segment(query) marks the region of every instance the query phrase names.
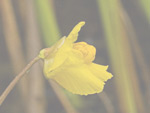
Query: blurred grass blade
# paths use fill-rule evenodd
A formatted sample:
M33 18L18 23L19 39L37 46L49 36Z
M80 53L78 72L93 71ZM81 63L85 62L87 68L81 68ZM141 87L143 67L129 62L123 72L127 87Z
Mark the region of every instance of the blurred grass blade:
M120 17L121 13L120 1L118 0L98 0L99 9L101 13L101 16L105 31L106 39L111 60L114 72L114 77L117 89L118 96L121 110L120 112L129 113L137 113L137 112L140 108L140 111L144 112L145 109L142 107L145 105L139 106L142 102L141 95L139 88L138 79L136 75L135 65L134 64L131 51L129 50L131 49L128 41L127 34L125 30L123 21Z
M150 0L140 0L138 1L142 4L140 4L142 8L143 8L146 15L148 19L150 25Z
M19 14L18 18L20 19L17 19L21 22L21 26L22 24L25 29L26 23L26 18L28 13L26 9L27 7L26 0L15 0L15 3L17 7L18 12L17 10L18 15Z
M131 44L129 43L130 41L130 35L128 35L126 34L133 33L133 31L132 30L128 32L127 32L129 28L126 28L126 24L130 24L125 17L125 11L121 4L119 4L120 11L119 9L120 20L123 27L123 29L125 32L124 36L125 35L124 39L125 37L124 41L122 42L126 41L125 42L126 45L124 45L124 49L125 47L126 49L125 53L129 56L127 56L127 61L130 62L125 64L127 64L126 66L128 73L129 77L131 80L133 90L135 103L136 103L138 113L139 112L146 113L145 104L143 99L143 95L142 95L143 93L141 88L140 85L138 74L137 72L139 72L136 69L135 62L132 51L131 50ZM127 16L127 13L126 14Z
M67 109L65 109L67 113L78 113L72 106L69 101L65 94L64 93L58 85L53 81L51 81L49 80L50 85L51 85L55 92L60 101L64 107L65 108Z
M53 9L52 5L49 0L35 0L36 7L37 9L37 13L40 23L41 27L44 40L46 45L49 46L52 44L54 44L60 37L58 26L56 20Z
M29 91L28 104L27 103L28 109L28 113L46 113L45 98L44 78L42 75L42 70L39 64L38 63L34 65L30 71L29 76L29 80L28 80L30 84ZM35 10L33 2L35 0L26 0L27 5L27 9L26 11L28 12L26 16L27 16L26 20L26 25L27 37L25 38L26 42L27 54L28 60L32 59L33 58L38 54L40 49L41 49L41 41L39 35L38 29L37 22L35 14Z
M12 64L12 66L14 70L14 71L17 75L19 71L20 73L20 71L25 65L25 60L24 56L21 42L18 29L17 27L16 20L14 14L12 5L10 1L11 0L1 0L0 2L0 6L2 15L2 19L4 32L5 39L8 50ZM27 99L26 100L27 94L27 79L25 78L23 78L20 83L20 85L18 85L20 89L23 101L25 103Z
M132 47L133 45L133 50L135 54L135 56L137 60L137 62L139 66L139 70L140 70L142 74L141 79L142 79L144 84L145 84L145 92L147 93L141 93L146 95L144 97L146 101L148 97L149 99L150 97L150 89L149 85L150 81L150 75L149 77L150 73L149 68L147 62L145 61L145 57L141 49L141 47L138 40L136 35L135 32L135 31L132 24L130 19L125 11L123 12L122 13L124 17L127 22L126 24L125 22L126 28L126 29L130 34L130 40ZM148 109L150 106L150 101L148 101L146 103ZM130 32L131 31L133 32Z
M60 34L56 20L52 4L52 0L48 1L50 0L36 0L36 4L37 12L38 17L41 24L43 35L44 33L44 37L43 39L45 43L46 46L50 46L51 45L55 42L60 38ZM65 109L67 113L78 113L73 107L68 99L62 90L60 90L57 86L53 85L52 86L52 87L54 90L57 96Z
M99 94L98 95L99 97L103 102L106 109L107 113L115 113L114 107L112 103L107 94L103 91L104 92L102 92Z

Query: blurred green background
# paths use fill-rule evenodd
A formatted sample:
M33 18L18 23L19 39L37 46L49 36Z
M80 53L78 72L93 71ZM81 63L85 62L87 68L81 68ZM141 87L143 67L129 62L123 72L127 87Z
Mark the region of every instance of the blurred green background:
M78 41L84 41L95 46L97 49L97 54L94 62L104 65L109 65L109 72L113 73L114 77L106 83L103 93L85 96L73 95L55 84L45 79L42 72L42 62L37 63L17 85L8 96L2 106L0 106L0 113L148 113L150 106L150 49L150 0L0 0L0 95L15 76L15 75L19 73L31 59L35 57L42 48L48 47L55 43L57 40L63 36L67 36L74 26L81 21L85 21L86 25L80 30Z

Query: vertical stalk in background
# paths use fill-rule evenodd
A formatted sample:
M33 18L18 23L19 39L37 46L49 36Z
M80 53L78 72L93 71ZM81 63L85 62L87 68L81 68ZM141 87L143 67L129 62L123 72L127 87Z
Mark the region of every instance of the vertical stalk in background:
M78 113L72 106L66 96L58 85L54 82L50 80L49 81L50 85L51 85L55 92L58 98L62 104L65 109L67 113Z
M56 20L55 13L54 15L54 10L52 4L52 0L48 1L50 0L36 0L35 3L37 11L38 19L41 25L42 32L44 36L43 39L45 43L46 46L48 47L58 40L60 38L60 34ZM73 107L68 99L62 90L54 84L53 83L52 87L54 91L56 94L56 95L62 104L67 113L78 113Z
M55 43L60 37L59 31L57 23L53 9L53 7L49 0L35 0L36 7L37 9L37 13L41 27L42 32L45 43L47 46L51 46L50 45Z
M13 10L10 0L2 0L0 1L0 5L2 16L3 26L5 39L8 50L12 64L14 71L17 74L22 69L25 65L25 61L23 53L23 51L20 38L19 33L17 26L16 21ZM26 102L27 92L27 79L25 78L24 77L21 81L19 86L21 93L23 101Z
M108 113L115 113L114 107L111 101L105 92L104 91L99 94L98 95L101 100L102 100L104 105L107 112Z
M16 2L15 1L16 5L17 7L18 5L17 9L18 11L17 12L19 15L19 20L21 23L22 26L23 24L23 28L26 28L24 26L27 24L25 23L26 21L27 14L26 16L27 13L26 8L27 7L26 0L15 0Z
M39 64L38 63L33 66L32 70L30 70L29 77L29 84L30 84L28 92L29 93L28 97L28 101L27 108L28 106L27 112L30 113L46 113L45 98L44 77L43 79L42 72L42 70ZM41 41L39 36L37 22L35 14L35 10L33 2L35 0L28 0L26 1L27 5L27 15L26 13L27 19L26 25L27 37L25 38L26 42L27 54L28 60L32 59L36 55L38 54L40 49L41 49Z
M140 80L144 82L143 83L145 86L145 92L143 94L145 93L144 97L146 101L145 103L146 103L148 109L150 106L150 99L148 102L147 99L150 98L150 89L149 85L150 81L150 75L149 77L150 73L149 68L146 61L145 62L145 57L141 49L141 47L138 40L134 29L130 19L126 12L124 11L122 11L122 18L125 22L126 20L125 27L126 25L126 30L127 30L130 36L129 39L133 48L134 54L135 52L136 62L137 62L139 66L139 70L141 71L142 75L140 76L142 80ZM133 32L130 32L131 31Z
M105 32L106 38L107 43L110 56L111 61L112 63L112 67L114 71L114 77L116 84L118 93L119 103L120 106L118 107L120 108L122 113L124 112L128 113L129 112L136 113L136 109L135 104L133 97L133 94L130 87L131 83L130 84L126 84L128 83L128 79L126 75L126 70L123 69L125 68L123 63L122 56L120 53L120 52L117 41L117 35L115 29L116 31L116 25L114 25L113 26L114 21L116 21L115 19L116 14L110 14L112 13L111 10L113 4L111 4L109 0L98 0L99 8L101 9L99 9L101 13L102 20ZM120 37L122 37L121 35ZM115 1L116 3L116 0ZM111 16L112 15L114 16ZM118 32L119 34L119 31ZM116 24L116 22L115 23Z
M146 16L147 16L149 23L150 25L150 0L139 0L140 4L144 11Z
M141 93L139 87L137 75L134 64L130 46L128 41L128 37L126 31L124 27L124 22L120 17L121 13L123 13L119 10L122 10L120 6L120 1L118 0L98 0L99 9L101 13L102 20L104 27L108 49L110 54L110 58L112 63L112 67L114 71L115 75L114 77L117 89L118 96L121 110L120 112L133 113L137 113L137 111L141 112L145 112L145 111L142 98L141 97Z
M119 11L118 11L120 18L120 22L121 22L124 33L123 32L124 37L122 38L125 38L121 40L121 38L119 38L120 40L119 42L123 41L122 42L123 47L124 45L125 51L124 53L126 54L121 54L125 56L127 53L126 59L127 57L126 63L125 61L125 65L127 69L127 71L129 76L128 76L131 80L132 89L134 94L134 98L136 105L138 113L139 112L146 113L145 104L143 98L142 91L140 85L138 74L137 70L135 69L137 69L135 65L136 65L135 62L132 51L131 50L130 40L128 39L130 39L130 35L128 35L128 34L133 32L134 31L129 31L129 33L128 32L128 27L127 29L125 24L131 24L126 22L128 21L126 20L123 12L125 12L123 6L118 2Z

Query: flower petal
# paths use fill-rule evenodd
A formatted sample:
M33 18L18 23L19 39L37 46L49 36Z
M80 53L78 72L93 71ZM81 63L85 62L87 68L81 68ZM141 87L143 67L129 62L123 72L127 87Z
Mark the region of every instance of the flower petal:
M68 67L70 66L61 69L58 71L57 69L56 75L51 78L54 80L63 87L69 91L75 94L86 95L91 94L98 93L102 91L105 83L101 80L96 77L88 70L87 65L86 65L82 64L84 65L79 65L75 67L76 66Z
M95 47L86 43L87 42L77 42L79 43L74 43L73 45L73 49L80 51L82 53L84 61L86 62L84 63L90 63L95 59L96 51Z
M53 56L54 56L54 55L61 46L64 45L66 37L65 36L62 38L56 43L51 47L49 48L45 48L40 51L39 56L40 58L44 59L48 59Z
M78 37L78 32L79 32L81 28L85 23L83 20L82 22L78 23L73 29L70 33L67 38L67 40L71 41L72 43L76 41Z
M61 39L53 46L50 48L53 48L53 51L49 52L49 56L45 58L44 63L44 71L45 75L49 78L49 74L47 73L49 73L57 68L62 65L67 58L68 57L68 53L72 50L72 47L71 47L69 42L65 40L65 37Z
M113 76L111 73L107 72L107 70L108 66L98 65L100 64L91 63L93 64L90 64L88 68L89 68L89 71L90 69L92 73L97 77L103 81L107 81L107 80L112 78Z

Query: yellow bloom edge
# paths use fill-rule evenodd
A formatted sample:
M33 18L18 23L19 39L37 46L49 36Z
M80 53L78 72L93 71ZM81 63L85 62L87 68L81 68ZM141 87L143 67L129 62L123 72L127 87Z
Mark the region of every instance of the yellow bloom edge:
M52 47L41 50L39 56L40 58L44 59L44 73L46 77L52 79L67 90L75 94L84 95L93 94L97 93L102 92L106 81L114 76L111 73L107 72L107 70L108 66L98 65L100 64L93 63L94 58L95 60L96 51L95 47L86 43L87 42L81 42L73 43L77 40L78 36L78 32L79 32L81 28L85 23L84 20L76 25L67 37L62 38L55 44Z

